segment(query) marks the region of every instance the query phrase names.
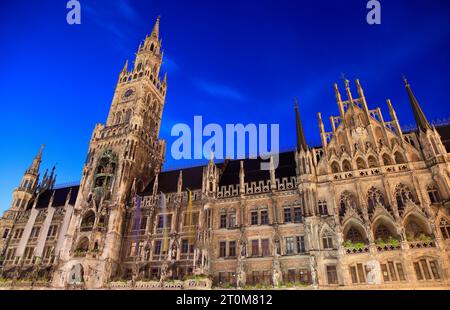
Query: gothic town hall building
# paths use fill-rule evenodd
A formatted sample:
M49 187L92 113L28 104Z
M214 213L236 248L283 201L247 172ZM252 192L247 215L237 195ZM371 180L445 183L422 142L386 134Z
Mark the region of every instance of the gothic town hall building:
M0 287L53 288L135 288L243 287L256 286L319 288L450 288L450 157L448 153L450 130L448 126L435 127L429 123L407 80L403 81L418 129L403 133L392 103L388 100L389 122L379 108L371 109L366 101L363 89L358 79L353 86L346 80L343 92L334 84L339 115L330 118L332 131L326 132L321 113L318 117L322 146L310 148L305 139L297 103L295 109L297 145L295 150L279 154L279 164L276 169L260 170L260 159L228 160L217 164L212 157L208 165L172 171L162 171L166 149L165 143L159 136L167 88L167 76L160 73L163 55L157 19L151 34L140 44L132 69L126 63L119 76L106 123L96 125L91 138L80 185L55 188L55 169L40 177L41 149L25 173L19 187L13 191L13 202L0 220Z

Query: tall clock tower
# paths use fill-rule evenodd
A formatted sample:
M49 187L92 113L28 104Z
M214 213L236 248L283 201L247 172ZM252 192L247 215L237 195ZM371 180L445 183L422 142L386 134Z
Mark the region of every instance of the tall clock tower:
M160 72L163 56L159 34L159 17L151 33L139 46L133 66L130 69L127 61L119 76L106 123L96 125L90 141L89 150L83 170L80 189L66 236L58 270L54 276L54 286L59 287L84 284L87 288L96 288L103 287L117 268L119 261L126 209L132 200L132 190L142 190L162 167L165 155L165 142L159 139L159 134L167 87L167 74L160 80Z

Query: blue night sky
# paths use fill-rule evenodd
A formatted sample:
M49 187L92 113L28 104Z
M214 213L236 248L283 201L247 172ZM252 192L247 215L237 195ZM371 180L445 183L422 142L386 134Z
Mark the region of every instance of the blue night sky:
M225 1L121 0L80 0L82 7L82 25L69 26L66 22L66 0L28 1L2 0L0 6L0 69L0 99L2 103L0 179L0 211L7 209L12 198L11 194L42 143L46 144L41 171L57 163L58 183L79 181L94 124L105 122L117 79L126 59L132 61L139 43L151 29L157 15L161 15L161 31L165 53L163 71L167 71L169 87L163 118L161 134L168 144L166 169L198 164L191 161L176 161L170 158L171 128L176 123L192 124L194 115L202 115L205 123L280 123L280 149L285 150L295 148L295 130L293 96L298 98L307 139L310 146L318 145L320 140L316 113L322 110L326 128L330 130L329 116L338 114L332 83L338 82L344 95L341 73L351 80L355 95L354 79L360 77L370 108L382 107L385 119L390 119L385 104L386 98L391 98L402 125L412 124L413 117L401 77L406 74L428 118L434 120L450 116L450 107L447 101L450 82L450 1L382 1L382 25L372 27L366 23L366 0L328 1L257 1L229 0Z

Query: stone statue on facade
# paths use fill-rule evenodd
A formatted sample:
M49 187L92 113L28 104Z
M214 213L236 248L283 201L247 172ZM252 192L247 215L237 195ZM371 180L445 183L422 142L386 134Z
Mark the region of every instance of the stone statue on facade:
M381 270L379 262L376 260L371 260L369 261L368 261L366 266L367 270L367 283L370 285L374 285L381 284Z

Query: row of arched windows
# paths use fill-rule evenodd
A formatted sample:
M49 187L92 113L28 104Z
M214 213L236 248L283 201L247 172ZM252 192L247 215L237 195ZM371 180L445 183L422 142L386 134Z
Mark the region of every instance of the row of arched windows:
M375 168L380 166L377 158L373 155L369 155L366 162L362 157L358 157L355 162L356 168L357 170L361 170L369 168ZM350 160L344 159L341 164L337 161L333 161L331 164L331 169L332 173L347 172L355 170ZM402 164L406 163L405 157L399 152L394 152L394 158L390 158L392 157L386 153L382 154L383 165L387 166L395 164Z
M131 119L132 115L132 113L131 109L126 110L128 111L120 111L115 114L113 118L115 120L113 121L114 125L116 125L124 123L129 123Z

